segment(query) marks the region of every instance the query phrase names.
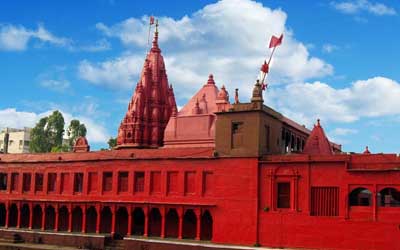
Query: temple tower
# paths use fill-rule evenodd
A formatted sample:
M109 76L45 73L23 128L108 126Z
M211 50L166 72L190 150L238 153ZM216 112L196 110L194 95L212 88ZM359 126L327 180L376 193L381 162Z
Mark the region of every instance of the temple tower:
M142 71L134 93L129 103L127 112L119 127L117 142L117 148L138 147L138 148L147 147L157 148L163 145L164 131L167 124L171 116L176 116L177 109L174 95L172 85L169 85L163 57L160 49L158 45L158 23L157 23L151 48L146 57Z

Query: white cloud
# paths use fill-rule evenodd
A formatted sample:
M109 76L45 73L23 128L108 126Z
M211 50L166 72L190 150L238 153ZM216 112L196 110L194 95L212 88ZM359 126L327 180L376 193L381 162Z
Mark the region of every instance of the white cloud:
M23 26L17 26L10 24L0 24L0 50L15 51L22 51L27 49L30 40L35 39L41 42L49 43L54 45L61 46L69 46L71 40L64 38L55 36L47 30L45 29L43 25L38 25L37 30L32 30L28 29Z
M272 88L267 91L267 95L266 102L281 112L296 120L310 126L318 117L324 122L332 121L348 123L353 122L365 117L379 117L396 115L400 115L400 97L400 83L390 79L382 77L375 77L365 80L361 80L354 82L348 87L336 89L325 83L320 82L308 83L297 83L288 85L282 88Z
M329 134L333 135L334 136L345 136L347 135L354 134L358 133L358 130L354 129L346 128L335 128L335 129L329 132Z
M339 46L331 44L324 44L322 47L322 51L325 53L331 53L339 49Z
M64 91L70 87L70 82L67 80L63 79L61 80L48 79L41 81L40 84L43 87L56 91L62 92Z
M177 96L189 96L207 80L208 73L214 73L217 83L226 85L230 91L237 87L241 88L241 93L248 95L251 91L251 87L258 75L261 63L270 53L268 46L269 40L272 35L278 35L284 32L284 42L276 51L272 64L270 80L276 82L286 83L294 80L299 81L333 74L333 67L322 60L318 58L310 56L306 45L296 40L292 31L286 27L286 13L279 9L271 9L259 3L248 0L224 0L208 5L193 14L177 19L166 17L159 17L159 33L160 45L165 55L166 67L170 82L177 92ZM82 61L79 68L79 76L95 84L118 88L122 86L132 89L134 85L144 61L144 53L125 55L99 63ZM142 19L132 18L110 26L99 22L96 27L109 37L117 37L126 45L127 49L138 48L144 49L147 45L148 27L148 17L144 15Z
M8 108L6 109L0 110L0 128L9 127L13 128L34 127L41 117L50 115L54 110L49 110L45 112L41 113L30 112L22 111L18 111L14 108ZM72 119L77 119L84 123L87 129L87 137L89 142L98 143L106 143L110 137L105 127L88 117L84 116L77 115L77 116L71 114L60 110L65 120L66 129Z
M111 44L105 39L101 39L95 42L95 44L91 45L80 46L82 47L78 48L72 49L78 51L95 52L106 51L111 49Z
M335 2L331 2L331 5L337 10L345 14L357 14L364 11L378 16L389 15L396 15L397 13L395 9L384 4L380 3L373 3L367 0L357 0L355 1Z

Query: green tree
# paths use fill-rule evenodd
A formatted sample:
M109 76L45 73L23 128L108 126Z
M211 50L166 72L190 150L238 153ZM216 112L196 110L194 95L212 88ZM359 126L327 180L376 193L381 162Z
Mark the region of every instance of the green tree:
M54 111L51 115L47 117L41 118L34 128L32 129L31 133L30 152L51 152L53 148L61 148L62 144L64 131L64 127L65 123L62 114L58 111Z
M118 139L114 138L111 137L108 141L109 149L110 149L114 148L117 144L117 140Z
M70 124L67 130L68 139L68 143L71 151L76 139L80 136L86 136L87 132L86 126L78 120L74 119L75 120L71 120Z

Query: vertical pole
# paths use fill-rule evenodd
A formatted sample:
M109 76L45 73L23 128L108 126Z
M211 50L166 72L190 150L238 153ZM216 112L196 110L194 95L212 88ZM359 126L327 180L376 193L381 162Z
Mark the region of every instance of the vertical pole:
M72 204L69 204L68 209L69 216L68 219L69 220L68 225L68 232L72 232L72 222L73 224L72 218L73 220L72 216L73 218L72 211Z
M10 205L8 201L6 204L6 216L5 220L6 218L5 224L5 228L8 228L9 222L9 213Z
M180 208L178 212L179 220L178 238L178 239L182 239L183 237L183 208Z
M82 233L86 233L86 209L87 209L86 205L87 204L83 205L82 220L82 226L81 231Z
M96 204L96 210L97 214L96 221L96 234L99 234L100 232L101 216L101 212L100 205L98 204Z
M149 208L146 206L144 209L145 219L144 232L143 236L146 237L148 237L148 231L149 217L148 219L149 213Z
M198 208L195 210L196 214L196 219L197 217L196 224L196 238L194 239L199 240L200 240L201 228L201 210L202 209Z
M33 222L33 204L31 203L29 203L30 216L29 217L29 227L27 227L31 230L32 230Z
M111 234L113 237L115 233L116 217L116 207L114 204L111 208L112 212L112 221L111 230Z
M59 227L59 204L56 204L55 209L55 220L54 231L57 232ZM58 174L57 175L58 177Z
M45 230L46 214L46 204L44 204L41 206L42 210L42 223L41 230L43 231Z
M132 234L132 209L131 205L128 205L127 210L128 208L128 225L127 236L131 236Z
M19 228L20 228L21 218L21 204L19 201L17 204L17 212L18 210L17 219L17 223L16 227Z
M162 207L161 210L161 238L165 238L165 221L166 211L165 207Z

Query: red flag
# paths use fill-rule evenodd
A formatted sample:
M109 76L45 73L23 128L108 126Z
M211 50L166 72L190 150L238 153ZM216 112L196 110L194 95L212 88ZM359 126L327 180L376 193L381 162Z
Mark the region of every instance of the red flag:
M269 66L266 62L265 60L263 65L262 65L260 70L265 73L265 74L269 72Z
M269 46L269 48L271 48L279 46L282 42L283 38L283 34L281 34L281 35L278 39L276 36L272 36Z
M266 89L268 84L265 84L263 82L261 86L262 90L265 90Z
M150 25L153 25L155 21L154 16L150 16Z

